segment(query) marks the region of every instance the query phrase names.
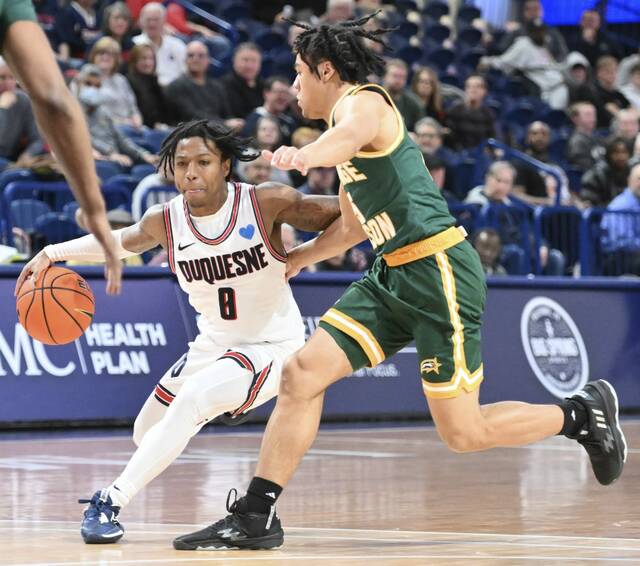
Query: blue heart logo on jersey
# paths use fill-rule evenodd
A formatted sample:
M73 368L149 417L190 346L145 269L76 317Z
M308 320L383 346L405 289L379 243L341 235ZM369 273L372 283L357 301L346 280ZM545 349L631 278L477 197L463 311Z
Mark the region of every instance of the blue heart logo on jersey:
M244 238L248 240L251 240L255 232L255 228L254 225L250 224L248 225L240 228L239 231L239 235Z

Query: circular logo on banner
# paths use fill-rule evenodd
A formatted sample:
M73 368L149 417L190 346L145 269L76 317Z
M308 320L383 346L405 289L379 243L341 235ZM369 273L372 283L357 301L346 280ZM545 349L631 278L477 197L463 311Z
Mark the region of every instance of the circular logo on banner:
M556 302L546 297L534 297L525 305L521 318L521 338L528 362L537 378L548 391L560 398L571 396L586 384L589 372L587 352L580 332L569 314Z

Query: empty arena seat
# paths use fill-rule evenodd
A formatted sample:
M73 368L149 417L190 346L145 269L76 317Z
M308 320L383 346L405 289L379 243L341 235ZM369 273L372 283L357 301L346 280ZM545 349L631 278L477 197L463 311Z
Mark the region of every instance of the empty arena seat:
M445 2L438 0L431 0L423 7L422 14L434 20L438 21L442 17L449 14L449 5Z
M482 39L482 33L478 28L470 27L465 27L459 30L457 36L458 42L465 45L470 47L474 47L479 45Z
M397 57L401 59L411 66L422 58L423 52L422 48L415 46L407 45L396 52Z
M169 133L169 130L150 130L145 132L144 136L144 140L149 146L153 148L153 153L158 153L164 140L165 140Z
M562 253L567 270L571 272L574 266L580 259L580 228L582 220L582 214L577 208L569 206L545 206L534 209L534 231L537 250L545 243L549 248L557 250ZM536 271L539 275L544 272L542 267L538 262Z
M39 217L35 222L35 231L43 237L46 244L58 243L73 239L83 235L83 233L74 220L64 214L52 212L48 212Z
M524 251L527 273L532 269L531 257L535 255L533 265L537 265L537 259L538 249L535 245L534 235L531 226L531 208L523 206L508 206L501 204L490 204L481 208L478 222L478 226L494 228L500 235L503 245L516 245Z
M287 37L281 32L270 29L266 29L258 33L253 37L253 41L265 52L271 51L273 49L288 46Z
M526 275L528 272L526 258L524 250L517 245L512 244L508 244L503 246L500 258L500 263L505 269L509 275Z
M10 212L11 226L18 227L28 233L32 233L35 229L35 223L36 219L46 213L51 212L50 208L45 202L30 198L18 199L10 201Z
M418 25L413 22L407 21L405 20L398 25L395 32L406 38L410 38L414 36L418 35L419 31L420 31Z
M450 28L442 24L435 22L436 23L431 23L425 26L424 31L424 36L440 44L446 39L450 36Z
M449 211L456 220L456 225L464 227L468 235L473 235L477 228L480 206L473 204L449 204Z
M151 174L156 172L156 168L152 165L148 164L140 164L132 167L130 173L131 176L139 180Z
M482 14L480 9L475 6L468 4L460 7L457 16L459 22L471 23L475 19L481 18Z
M422 63L428 66L432 66L441 71L446 71L447 67L452 64L455 58L455 53L450 49L439 47L424 54L421 60Z
M123 167L117 163L112 161L100 160L95 160L96 167L96 171L99 177L102 181L106 181L111 177L115 175L123 173Z

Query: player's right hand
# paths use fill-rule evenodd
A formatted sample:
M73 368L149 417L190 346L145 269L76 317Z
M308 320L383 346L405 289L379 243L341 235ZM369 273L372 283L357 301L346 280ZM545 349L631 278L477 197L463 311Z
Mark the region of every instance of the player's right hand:
M115 243L104 210L91 214L83 213L84 223L89 231L94 235L101 245L105 254L105 264L106 292L110 295L115 295L120 294L123 265L121 261L117 256L115 249Z
M300 272L305 266L297 260L299 256L294 247L294 249L288 252L287 257L287 262L285 270L285 278L287 282L292 278L299 274Z
M23 268L16 282L16 285L14 291L14 295L17 296L21 287L30 276L35 283L40 273L48 268L53 263L42 249L38 254L31 259Z

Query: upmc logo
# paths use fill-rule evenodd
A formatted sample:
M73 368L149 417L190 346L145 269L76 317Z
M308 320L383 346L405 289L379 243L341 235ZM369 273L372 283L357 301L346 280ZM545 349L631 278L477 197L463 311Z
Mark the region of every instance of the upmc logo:
M36 376L47 374L58 377L70 376L79 369L82 374L132 375L149 374L151 370L148 354L151 348L161 348L167 346L167 341L164 326L160 323L136 322L138 323L93 323L80 339L69 345L46 347L41 343L31 338L20 324L15 323L13 339L0 332L0 377L10 374L17 376Z
M588 380L589 368L587 353L581 334L569 314L556 302L546 297L535 297L525 305L521 318L521 338L527 359L537 378L547 390L557 397L562 398L570 396L582 388Z

